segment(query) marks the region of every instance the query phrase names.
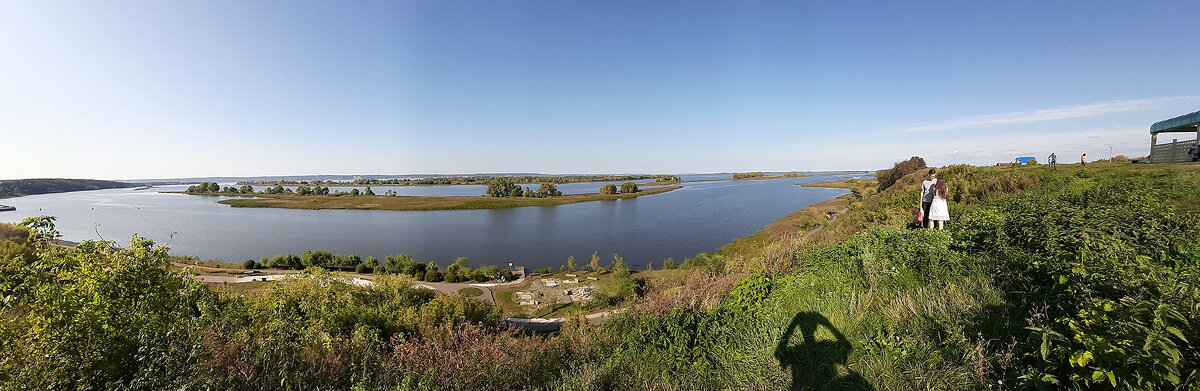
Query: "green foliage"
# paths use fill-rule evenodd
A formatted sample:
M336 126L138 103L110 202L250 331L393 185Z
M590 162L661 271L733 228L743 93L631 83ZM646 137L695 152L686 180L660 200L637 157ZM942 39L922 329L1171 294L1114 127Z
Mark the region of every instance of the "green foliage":
M909 159L904 161L895 163L893 168L884 170L877 171L875 175L878 182L878 191L882 191L892 186L896 181L905 176L914 172L927 168L926 164L923 158L914 156Z
M620 187L620 193L625 194L631 194L640 191L636 183L632 182L624 182Z
M746 179L761 178L766 176L763 172L747 172L745 173L733 173L732 178L736 180L739 179Z
M617 186L613 184L606 184L601 187L600 192L602 194L618 194L619 190Z
M557 189L556 185L552 183L542 183L539 187L537 191L532 193L534 197L540 198L561 196L563 193Z
M676 264L674 259L670 257L663 261L663 269L666 270L671 270L676 268Z
M722 272L725 268L725 260L723 256L717 253L699 253L693 258L687 258L681 263L680 267L685 268L704 268L712 272Z
M591 260L587 266L588 269L594 272L598 272L600 268L599 261L598 252L594 252L591 258Z
M576 270L576 262L574 257L573 256L569 256L567 262L565 266L566 266L567 271L572 271L572 272Z
M510 179L506 177L497 177L490 182L485 192L485 195L493 197L499 197L520 196L522 191L520 186L516 184Z
M27 277L14 288L0 317L0 389L43 389L78 388L82 389L141 388L166 388L175 379L183 377L190 367L198 363L199 356L186 353L197 343L197 335L186 331L197 322L194 313L209 297L197 283L170 269L166 247L156 247L152 241L134 236L125 249L116 248L113 242L84 242L75 249L43 247L37 252L37 262L24 264L23 272Z

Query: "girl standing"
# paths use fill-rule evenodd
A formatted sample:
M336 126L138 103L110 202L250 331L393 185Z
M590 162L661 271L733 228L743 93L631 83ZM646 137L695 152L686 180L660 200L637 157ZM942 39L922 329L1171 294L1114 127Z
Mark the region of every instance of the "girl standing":
M945 221L950 219L947 202L947 187L944 179L937 179L936 183L933 187L932 192L934 196L929 208L929 212L928 216L930 229L934 228L936 222L936 229L943 230Z

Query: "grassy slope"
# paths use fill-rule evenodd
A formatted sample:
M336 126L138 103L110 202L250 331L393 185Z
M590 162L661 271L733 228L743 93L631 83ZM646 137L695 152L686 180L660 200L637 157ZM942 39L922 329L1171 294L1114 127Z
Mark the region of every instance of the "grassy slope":
M607 333L628 336L613 349L621 354L596 366L614 366L661 388L972 389L1046 386L1048 380L1085 388L1103 386L1092 375L1134 388L1172 383L1168 365L1186 374L1197 368L1197 352L1182 338L1151 337L1158 321L1196 340L1200 294L1192 287L1197 265L1178 263L1200 254L1195 244L1197 196L1200 186L1200 169L1195 165L1092 164L1082 171L1077 167L948 167L941 172L950 185L951 228L942 232L909 229L918 196L920 175L909 175L881 193L848 200L850 210L806 237L768 229L746 244L728 246L721 251L758 261L753 263L716 306L687 306L698 291L696 285L648 300L672 303L605 325ZM1044 356L1039 353L1043 333L1025 328L1032 323L1066 336ZM1080 315L1096 304L1121 314L1106 323L1078 323L1100 315ZM1142 305L1179 310L1182 318L1146 318ZM1067 363L1083 351L1097 358L1087 363ZM701 373L686 380L662 373ZM800 337L806 329L816 330L809 343ZM1182 358L1171 362L1169 351L1183 351ZM620 365L621 360L639 362L638 366Z
M224 200L219 202L236 207L257 207L303 209L344 209L408 211L429 210L484 209L494 209L533 206L551 206L591 201L601 201L625 199L668 192L679 188L679 186L642 189L638 193L606 195L595 193L543 198L505 197L426 197L346 196L327 196L268 195L261 198Z

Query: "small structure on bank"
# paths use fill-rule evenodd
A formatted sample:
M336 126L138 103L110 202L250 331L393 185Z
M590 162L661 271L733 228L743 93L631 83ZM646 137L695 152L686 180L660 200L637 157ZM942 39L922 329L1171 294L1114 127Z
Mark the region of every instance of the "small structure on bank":
M1192 160L1188 150L1197 145L1197 139L1200 139L1200 111L1187 114L1154 123L1150 128L1151 140L1151 148L1149 158L1151 163L1186 162ZM1169 143L1158 144L1157 140L1160 133L1190 133L1195 139L1181 141L1174 139Z

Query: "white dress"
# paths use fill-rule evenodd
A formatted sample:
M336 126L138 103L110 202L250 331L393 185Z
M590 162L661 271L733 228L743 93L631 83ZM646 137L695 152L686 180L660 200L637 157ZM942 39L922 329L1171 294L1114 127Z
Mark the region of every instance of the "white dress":
M950 219L947 202L945 198L935 196L930 206L928 217L929 220L938 221L947 221Z

